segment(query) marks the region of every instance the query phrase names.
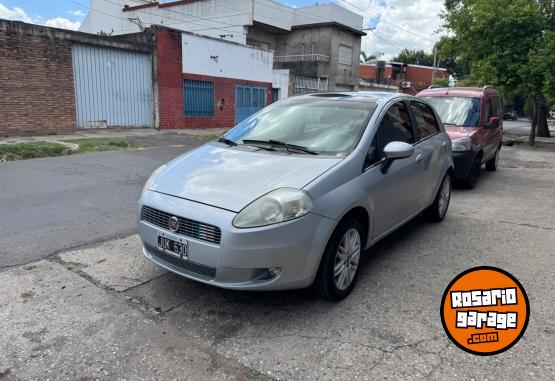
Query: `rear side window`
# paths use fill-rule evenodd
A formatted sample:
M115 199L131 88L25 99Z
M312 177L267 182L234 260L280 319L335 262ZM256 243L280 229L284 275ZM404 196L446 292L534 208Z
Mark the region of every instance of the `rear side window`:
M420 138L423 139L427 137L435 134L439 131L439 127L436 119L432 109L428 105L415 101L411 101L411 109L414 115L418 129L420 133Z

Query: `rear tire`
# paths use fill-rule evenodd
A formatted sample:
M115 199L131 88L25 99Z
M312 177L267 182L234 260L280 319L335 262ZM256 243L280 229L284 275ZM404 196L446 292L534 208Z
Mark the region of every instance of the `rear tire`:
M466 188L469 189L473 189L476 185L478 179L480 175L481 167L481 160L479 156L476 156L469 174L468 174L467 178L462 181L462 185Z
M339 301L348 296L354 287L357 279L360 267L359 264L365 240L365 234L361 223L357 220L353 218L341 222L332 235L328 243L322 258L318 274L314 286L322 297L331 301Z
M444 178L437 193L433 203L426 209L424 213L426 217L430 220L435 222L439 222L443 220L447 212L450 200L451 193L452 187L452 180L451 176L448 172Z
M491 159L486 162L485 167L488 171L496 171L498 164L500 149L500 147L498 147L495 153L495 156Z

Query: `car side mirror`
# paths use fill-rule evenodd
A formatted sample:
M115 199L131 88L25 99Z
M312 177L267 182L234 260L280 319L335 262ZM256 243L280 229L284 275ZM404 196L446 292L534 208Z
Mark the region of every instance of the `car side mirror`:
M499 117L491 117L489 121L486 125L486 126L484 127L493 129L494 128L498 128L500 124L500 120Z
M382 173L386 173L393 162L395 160L407 158L413 155L414 151L414 147L407 143L398 141L394 141L387 144L384 148L383 152L385 159L382 165L381 170Z

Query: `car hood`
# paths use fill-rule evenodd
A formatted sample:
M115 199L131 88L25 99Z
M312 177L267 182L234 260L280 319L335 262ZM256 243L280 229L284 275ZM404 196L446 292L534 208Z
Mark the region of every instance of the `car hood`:
M449 136L451 140L463 137L469 137L477 131L477 127L465 127L449 126L445 126L445 130Z
M237 212L259 197L269 192L282 187L302 188L317 177L342 160L342 158L306 155L289 155L278 153L272 153L244 148L237 149L222 147L217 144L210 143L174 159L151 183L149 189L155 191Z

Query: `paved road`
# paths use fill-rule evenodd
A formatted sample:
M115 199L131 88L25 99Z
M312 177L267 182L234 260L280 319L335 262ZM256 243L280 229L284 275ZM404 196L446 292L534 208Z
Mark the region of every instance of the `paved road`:
M0 182L0 256L7 264L26 262L75 245L109 239L90 248L62 253L53 259L0 271L0 283L6 286L0 297L0 337L8 338L0 343L0 373L23 379L35 379L45 375L69 379L166 378L245 379L262 375L283 379L510 379L545 380L554 378L553 292L555 232L555 154L517 145L503 148L498 172L484 172L475 190L455 190L448 216L442 223L435 224L416 219L372 248L364 258L357 287L349 298L339 303L329 303L304 291L248 293L217 289L164 272L139 256L139 241L135 235L117 240L107 238L134 230L134 205L147 174L163 161L178 154L183 148L106 153L2 164ZM498 266L514 274L525 287L531 302L531 320L524 338L507 352L496 356L480 357L461 351L446 338L438 315L443 290L456 274L478 265Z
M437 225L417 218L369 250L363 260L358 283L350 297L339 303L329 303L303 290L283 292L234 292L200 284L161 270L139 255L139 238L135 235L59 254L52 259L0 271L0 284L6 285L0 296L0 338L0 373L16 379L36 379L44 376L61 379L244 379L269 377L286 380L462 379L541 380L554 379L555 333L553 325L555 248L555 153L525 146L503 147L498 172L484 172L475 190L455 190L447 218ZM440 323L439 308L444 287L461 271L484 264L503 268L521 280L532 304L530 322L522 340L506 352L495 356L474 356L459 349L448 340ZM96 170L96 179L89 179L77 194L70 193L72 208L87 185L105 191L98 183L110 183L121 202L127 202L126 193L138 192L145 173L157 165L165 154L154 151L121 153L119 166L100 156L88 157L91 168L106 167L106 171ZM88 229L120 230L130 207L112 201ZM52 180L30 193L51 195L44 187L65 188ZM60 224L61 216L54 215L58 228L71 232L82 228ZM85 209L86 216L99 216L97 211ZM87 163L86 156L72 158ZM123 211L111 214L109 207ZM40 202L32 203L40 210Z
M135 228L135 206L147 177L156 167L186 151L205 142L200 138L185 136L165 136L163 142L158 138L154 144L159 147L137 151L117 151L0 163L0 268L35 261L67 248L101 241L133 232Z
M522 118L515 121L508 120L504 120L503 122L503 126L504 132L509 133L524 134L528 134L530 130L531 125L531 121L528 119Z

